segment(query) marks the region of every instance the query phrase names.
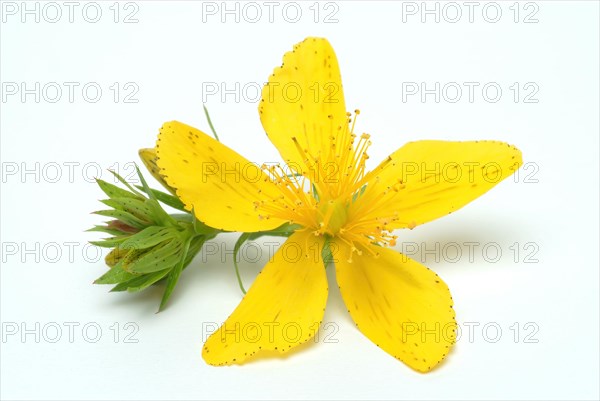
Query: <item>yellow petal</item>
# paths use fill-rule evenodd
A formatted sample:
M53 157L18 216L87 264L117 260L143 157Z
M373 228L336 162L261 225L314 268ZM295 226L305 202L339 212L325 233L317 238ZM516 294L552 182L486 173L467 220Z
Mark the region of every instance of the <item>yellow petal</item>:
M218 331L212 334L205 343L202 354L205 361L212 365L226 365L243 362L252 356L261 352L270 351L286 352L292 348L311 339L320 325L324 312L328 291L325 268L321 258L321 251L324 242L322 237L315 237L311 232L295 232L281 247L263 269L239 305Z
M351 264L347 260L351 250L343 241L336 240L335 264L337 281L344 301L354 321L361 332L382 349L417 371L426 372L435 367L448 353L456 338L453 302L447 286L433 271L405 256L389 248L370 246L370 251L379 253L377 259L365 248L361 255L353 254Z
M372 172L366 191L353 206L351 212L352 218L360 220L376 220L386 222L388 229L413 227L446 215L460 208L485 193L501 181L514 173L522 165L522 155L518 149L506 143L494 141L481 141L459 142L426 140L408 143L395 152Z
M263 89L259 110L262 124L269 138L279 151L282 157L292 168L303 167L306 159L297 148L299 147L313 158L331 151L332 136L343 135L343 138L337 138L339 148L348 146L350 138L346 131L338 128L348 126L340 72L335 52L328 41L322 38L308 38L302 42L294 46L294 50L284 55L282 66L276 68ZM294 142L293 137L298 141L298 147Z
M197 129L176 121L172 121L164 124L160 131L156 149L161 174L170 187L176 188L177 194L188 210L193 210L197 218L208 225L223 230L252 232L272 229L283 224L284 220L262 216L255 209L255 202L267 201L278 196L279 192L276 187L258 166L250 162L231 149Z
M140 158L147 169L156 180L171 193L176 194L175 190L168 185L160 173L160 169L157 164L156 150L152 148L143 148L138 151Z

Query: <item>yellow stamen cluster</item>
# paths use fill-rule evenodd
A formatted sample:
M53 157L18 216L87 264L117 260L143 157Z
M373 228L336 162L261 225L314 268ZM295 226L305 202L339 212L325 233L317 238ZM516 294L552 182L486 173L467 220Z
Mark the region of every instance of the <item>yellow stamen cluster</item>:
M262 167L281 191L279 198L268 201L255 202L255 207L262 218L276 217L304 227L318 236L322 235L335 236L350 246L351 252L347 259L351 261L353 253L362 254L363 249L377 256L369 245L374 243L393 246L397 237L390 234L388 224L399 219L397 215L377 218L368 217L390 191L398 191L404 187L401 182L387 188L382 188L374 172L366 173L366 162L369 157L367 151L371 144L370 135L364 133L358 137L354 133L356 118L352 119L352 114L347 113L347 123L332 128L329 138L329 146L313 155L307 147L303 147L296 138L292 138L302 161L301 166L290 166L291 171L286 171L279 165ZM355 110L355 116L359 115L361 111ZM329 119L334 121L334 116L329 115Z

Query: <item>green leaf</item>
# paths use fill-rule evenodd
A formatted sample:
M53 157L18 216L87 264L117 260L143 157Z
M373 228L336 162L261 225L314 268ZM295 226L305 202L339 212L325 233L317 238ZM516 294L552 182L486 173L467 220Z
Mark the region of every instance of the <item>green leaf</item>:
M122 249L142 249L149 248L163 242L174 238L177 234L177 230L169 227L150 226L131 236L119 246Z

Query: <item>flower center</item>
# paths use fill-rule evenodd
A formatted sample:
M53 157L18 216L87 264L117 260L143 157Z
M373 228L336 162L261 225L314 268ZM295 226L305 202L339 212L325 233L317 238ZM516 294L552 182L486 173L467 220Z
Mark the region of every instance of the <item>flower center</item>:
M361 254L360 247L376 255L370 244L394 245L396 239L387 227L389 221L397 220L397 215L386 218L369 216L368 211L378 206L381 198L389 191L395 190L395 186L379 191L376 176L377 172L366 173L367 151L371 143L369 134L354 135L355 121L348 112L346 124L341 125L329 135L329 147L319 148L311 150L301 145L297 138L292 138L302 161L298 170L287 171L278 165L262 166L281 191L279 197L268 201L255 202L255 208L259 213L260 218L277 217L299 225L319 236L326 235L335 236L350 246L349 261L354 253ZM375 186L377 190L369 190L369 186ZM355 116L361 113L356 109Z
M347 212L347 205L345 200L337 199L336 200L332 200L321 202L318 207L317 212L319 216L319 233L323 234L336 235L345 224L346 224L348 215Z

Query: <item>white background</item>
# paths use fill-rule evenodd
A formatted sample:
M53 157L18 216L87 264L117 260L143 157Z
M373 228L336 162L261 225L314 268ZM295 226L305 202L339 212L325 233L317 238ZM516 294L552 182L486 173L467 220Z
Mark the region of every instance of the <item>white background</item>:
M215 15L203 14L202 2L135 2L133 6L121 3L116 24L113 2L99 3L103 15L93 24L94 10L79 2L69 23L68 7L58 1L63 18L52 24L57 9L39 2L40 21L23 14L20 1L15 16L4 1L1 31L1 157L2 165L1 220L2 263L1 272L1 397L7 399L196 399L208 398L533 399L598 399L598 385L598 212L599 8L596 2L539 1L528 5L500 2L501 19L493 24L495 6L477 5L470 23L467 5L457 2L463 18L452 24L456 9L439 2L440 22L432 15L411 14L412 5L393 1L320 3L316 24L313 2L298 3L303 15L293 24L294 9L276 6L271 24L266 4L258 2L263 18L255 23L245 20L241 3L239 24L231 14L222 24L220 11ZM279 160L260 125L253 85L262 83L292 45L307 36L326 36L338 53L348 108L361 108L358 130L372 133L372 165L407 141L422 139L497 139L517 145L523 152L528 168L455 214L410 231L398 232L402 241L441 252L414 256L440 274L450 286L463 336L445 363L430 374L418 374L383 352L355 329L333 284L325 317L333 341L319 341L281 360L266 359L228 368L209 367L200 357L203 337L210 322L221 323L241 299L229 255L199 256L184 273L166 311L155 314L163 288L153 288L141 294L107 293L108 287L91 284L106 268L85 243L99 236L83 231L103 220L89 212L100 209L101 190L90 180L99 165L101 177L109 181L108 167L130 177L138 148L152 146L161 123L174 118L206 130L201 103L207 103L222 141L256 162ZM479 82L470 103L466 86L459 102L451 103L452 92L436 103L433 95L403 97L403 87L412 82L426 85ZM55 82L63 87L62 97L52 104L55 91L22 97L7 90L24 82L29 89ZM245 96L206 94L207 82L249 88ZM503 94L495 104L482 97L481 86L491 82L500 86ZM104 91L95 104L82 96L81 88L92 81ZM241 264L247 286L266 260L265 254L260 262ZM103 330L98 342L92 344L81 330L86 323ZM525 83L537 84L536 103L524 103ZM132 98L138 103L124 103L126 82L140 89ZM495 242L503 253L497 261L492 248L486 256L481 248ZM452 243L460 244L463 254L453 263ZM217 238L230 251L236 236ZM465 242L479 243L471 261ZM33 334L21 336L23 328L35 331L39 322L39 343ZM65 82L77 82L71 103ZM123 23L125 16L134 11L138 23ZM121 89L116 104L111 86L117 81ZM521 89L516 103L511 86L517 81ZM62 337L52 344L56 326L62 327ZM477 324L470 342L466 324ZM137 327L132 344L123 337ZM336 22L324 23L325 16L333 11ZM255 17L256 7L246 10L246 19ZM76 324L71 343L67 324ZM514 242L520 250L515 263ZM493 343L498 326L503 332ZM8 336L8 327L20 330Z

